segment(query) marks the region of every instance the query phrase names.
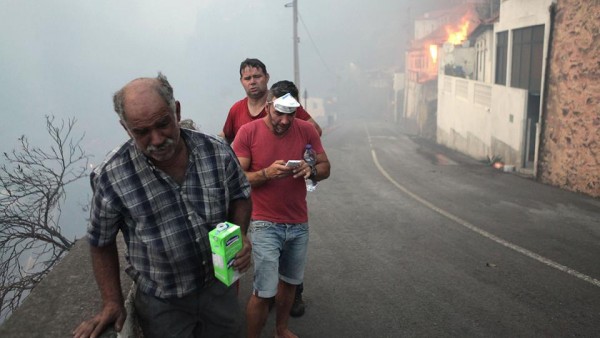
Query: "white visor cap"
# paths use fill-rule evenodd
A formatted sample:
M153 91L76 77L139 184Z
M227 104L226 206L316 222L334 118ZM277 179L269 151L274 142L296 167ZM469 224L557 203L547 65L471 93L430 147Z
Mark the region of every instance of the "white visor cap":
M296 110L300 105L296 99L289 93L286 94L274 100L273 102L275 110L281 113L285 113L290 114L295 112Z

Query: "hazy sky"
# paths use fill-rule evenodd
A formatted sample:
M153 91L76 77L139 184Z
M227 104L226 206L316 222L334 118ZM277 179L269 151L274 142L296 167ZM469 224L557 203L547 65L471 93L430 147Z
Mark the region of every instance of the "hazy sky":
M77 118L76 133L85 133L83 147L94 156L92 162L99 163L108 151L127 139L112 108L111 94L136 77L155 76L160 70L168 77L182 106L182 117L191 118L207 133L218 134L231 104L245 96L239 81L239 63L247 57L256 57L266 63L272 82L285 79L293 80L292 31L292 9L284 7L288 0L195 0L144 1L88 0L0 0L0 98L2 151L9 151L16 146L16 138L25 133L33 143L47 142L44 126L44 114ZM412 14L418 13L423 3L432 4L436 1L382 0L299 0L300 69L302 86L312 96L322 97L337 95L337 89L350 63L365 69L398 67L405 42L409 6ZM65 224L64 229L80 236L85 232L82 224ZM73 215L73 207L66 206L69 214L62 217L70 223L85 216Z

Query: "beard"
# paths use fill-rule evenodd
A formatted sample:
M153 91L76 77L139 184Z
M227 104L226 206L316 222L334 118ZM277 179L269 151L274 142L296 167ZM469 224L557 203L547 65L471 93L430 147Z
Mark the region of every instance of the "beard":
M276 122L270 117L270 121L274 135L280 136L284 134L290 129L291 125L291 123L288 123L287 125Z
M266 95L266 90L262 90L261 88L256 88L255 91L248 90L247 92L247 96L250 98L255 99L259 99Z
M172 156L175 151L175 142L172 138L167 138L163 143L157 146L151 145L145 148L145 153L150 157L158 161L162 161L168 159Z

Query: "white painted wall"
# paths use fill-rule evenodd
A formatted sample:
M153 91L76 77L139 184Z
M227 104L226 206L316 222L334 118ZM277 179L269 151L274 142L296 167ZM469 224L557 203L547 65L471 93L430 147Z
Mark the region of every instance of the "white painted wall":
M542 72L542 85L540 90L542 99L544 97L544 83L546 68L546 64L548 49L551 23L550 12L550 6L558 0L503 0L501 3L499 20L494 26L494 32L509 31L508 38L508 66L506 84L511 84L512 44L512 30L537 25L544 25L544 46ZM537 165L540 140L540 132L539 128L540 124L538 124L535 141L535 152L533 168L534 168L533 175L537 176ZM540 103L539 121L543 121L542 108L544 105L543 99Z
M542 24L546 24L546 27L549 27L549 8L551 4L556 2L556 0L509 0L507 1L501 1L499 21L495 25L495 32L515 29Z
M405 106L404 117L409 119L416 120L417 113L418 107L418 98L420 95L419 87L417 83L412 81L408 81L406 86L405 93L406 98L405 101Z
M492 95L490 116L491 120L490 123L492 127L493 131L492 135L503 142L509 145L516 150L522 153L525 134L526 114L528 91L523 89L507 87L498 85L493 85L492 90Z
M477 81L458 78L444 75L440 72L438 84L438 109L437 113L438 143L445 145L478 159L484 159L488 156L497 155L492 148L492 139L496 138L512 148L517 152L522 152L523 146L527 99L527 90L488 84Z
M507 84L511 84L512 45L513 41L512 30L538 25L545 25L544 36L544 46L548 46L549 36L550 18L549 7L557 0L506 0L501 2L499 20L494 25L494 32L509 31L508 38L508 45L507 62L508 66L507 73ZM544 62L542 72L545 73L545 64L547 48L544 48L544 54L543 58Z
M520 167L524 148L526 113L528 94L527 90L492 84L495 60L489 64L490 73L486 74L484 82L461 79L443 75L443 69L439 69L437 121L438 125L438 142L476 158L498 155L493 148L493 140L498 140L518 154L513 157L514 164ZM491 58L495 57L495 32L509 31L508 52L508 73L510 77L512 37L512 30L541 24L545 24L545 45L548 45L550 21L549 8L556 0L504 0L501 4L499 21L495 23L493 36L485 36L494 42L490 45ZM440 63L444 63L443 52L440 56ZM547 50L544 47L544 64ZM541 68L545 71L545 65ZM510 83L509 77L506 83Z
M474 87L475 81L440 74L438 85L438 105L437 118L438 130L445 132L442 134L438 133L438 142L452 148L467 154L475 158L485 158L488 154L488 150L491 138L490 131L490 117L488 111L488 106L473 103ZM442 137L439 135L446 135L446 137Z

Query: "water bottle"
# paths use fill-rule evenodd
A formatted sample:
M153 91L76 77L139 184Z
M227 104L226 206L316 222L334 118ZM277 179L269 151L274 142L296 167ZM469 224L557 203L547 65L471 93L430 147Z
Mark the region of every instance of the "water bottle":
M314 150L312 148L311 144L306 144L305 149L303 157L304 161L312 167L316 164L316 154ZM306 179L306 188L308 192L311 192L315 190L317 185L317 182L312 179L308 178L310 179Z

